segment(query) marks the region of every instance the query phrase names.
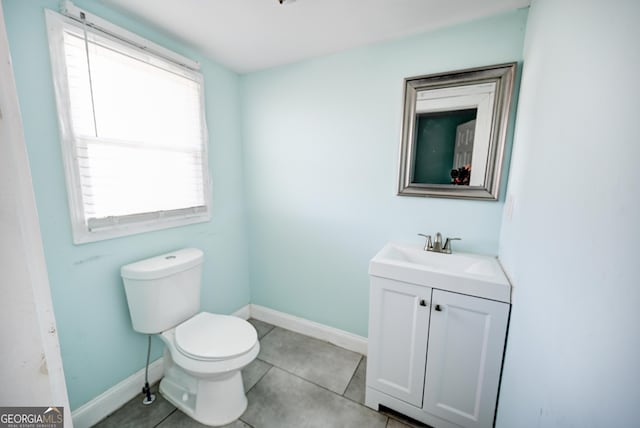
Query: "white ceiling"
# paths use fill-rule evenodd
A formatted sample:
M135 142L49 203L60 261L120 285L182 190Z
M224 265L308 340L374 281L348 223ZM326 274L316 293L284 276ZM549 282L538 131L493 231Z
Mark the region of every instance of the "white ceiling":
M531 0L290 0L281 5L275 0L101 0L162 29L175 37L202 50L208 56L238 72L248 72L320 56L358 46L430 30L522 7L528 6Z

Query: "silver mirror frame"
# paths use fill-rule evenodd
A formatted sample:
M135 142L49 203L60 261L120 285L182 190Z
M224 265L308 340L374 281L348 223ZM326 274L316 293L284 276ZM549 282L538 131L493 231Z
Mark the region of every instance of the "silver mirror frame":
M486 200L498 200L509 117L516 71L516 62L421 76L404 79L404 108L400 149L399 182L398 195L411 196L452 198ZM484 186L466 186L442 184L429 184L413 182L413 161L415 149L416 105L418 91L474 85L495 82L496 88L491 118L489 144L486 163Z

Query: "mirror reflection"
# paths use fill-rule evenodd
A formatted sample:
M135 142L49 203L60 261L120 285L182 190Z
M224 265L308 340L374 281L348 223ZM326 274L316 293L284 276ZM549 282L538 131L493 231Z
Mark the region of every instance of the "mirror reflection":
M416 141L413 182L420 183L469 185L473 155L473 148L477 109L466 109L449 112L427 113L417 114L416 125Z
M486 199L497 199L504 144L516 63L405 79L405 108L403 122L403 137L401 143L401 159L399 175L399 195Z

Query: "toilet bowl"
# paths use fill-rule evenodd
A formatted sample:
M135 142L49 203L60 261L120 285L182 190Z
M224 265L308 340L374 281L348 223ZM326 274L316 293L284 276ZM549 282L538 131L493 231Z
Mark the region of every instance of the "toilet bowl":
M204 424L215 426L228 424L236 419L245 411L247 404L240 370L253 361L258 355L260 348L255 329L248 322L236 317L202 312L174 328L158 335L165 345L164 362L164 376L160 384L160 392L165 398L192 418Z
M211 426L225 425L234 421L244 412L247 406L247 400L243 385L241 370L256 358L260 349L256 330L249 322L234 316L214 314L200 311L200 293L203 253L197 249L184 249L123 266L121 270L134 331L157 335L165 345L163 364L164 376L160 383L160 393L170 402L190 417L203 424Z

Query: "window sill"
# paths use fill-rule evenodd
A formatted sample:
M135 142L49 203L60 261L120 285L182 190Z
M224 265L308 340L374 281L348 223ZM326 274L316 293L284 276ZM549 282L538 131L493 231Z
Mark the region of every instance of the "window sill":
M211 218L209 212L178 217L155 219L140 222L117 225L106 227L91 231L88 228L86 224L76 225L73 229L73 244L78 245L122 237L148 232L161 230L193 224L208 222Z

